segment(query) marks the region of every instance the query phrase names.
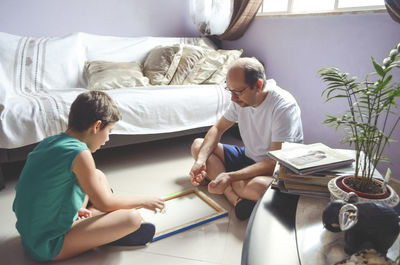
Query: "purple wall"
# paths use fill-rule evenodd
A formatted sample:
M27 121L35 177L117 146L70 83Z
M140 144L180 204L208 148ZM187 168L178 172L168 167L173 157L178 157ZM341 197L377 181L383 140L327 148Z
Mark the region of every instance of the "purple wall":
M372 71L370 55L381 61L393 46L400 41L400 24L396 24L386 13L378 14L371 13L355 15L256 18L246 33L241 39L231 42L223 41L224 48L244 48L246 56L256 56L266 64L268 76L277 80L278 84L293 93L301 106L306 143L323 142L333 147L348 147L338 143L343 134L321 124L325 114L337 113L342 107L338 102L326 105L320 95L323 85L316 71L324 66L336 66L361 77L367 72ZM189 16L189 0L113 0L86 0L82 1L74 0L67 1L55 0L0 0L0 31L18 35L39 36L59 36L79 31L97 34L121 36L197 36L198 34ZM400 143L394 143L389 148L390 165L396 178L400 178ZM398 141L400 134L399 129L393 137ZM386 171L387 164L380 168L381 172Z
M198 33L191 29L191 22L189 14L189 1L183 0L72 0L65 1L57 0L37 0L33 1L25 0L0 0L0 31L18 35L39 36L60 36L75 32L84 32L96 34L123 36L190 36Z
M265 62L268 78L274 78L281 87L290 91L296 98L302 110L302 116L306 143L321 142L335 148L349 148L339 143L342 136L341 132L322 124L326 114L338 114L346 106L337 101L330 103L325 103L321 96L321 92L324 85L321 81L317 72L321 67L334 66L354 75L362 77L373 70L370 60L371 55L379 62L388 55L389 50L400 41L400 25L392 20L387 13L370 13L362 14L331 16L263 17L257 17L242 38L236 41L223 41L223 48L243 48L246 56L254 56ZM400 179L400 143L394 143L387 149L391 164L383 163L379 168L381 173L385 173L388 166L392 169L393 176ZM400 129L399 127L392 137L399 141Z

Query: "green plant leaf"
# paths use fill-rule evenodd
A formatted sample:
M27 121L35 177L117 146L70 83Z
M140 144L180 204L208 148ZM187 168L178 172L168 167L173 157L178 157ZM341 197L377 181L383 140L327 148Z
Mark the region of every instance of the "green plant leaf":
M327 115L323 123L336 129L342 128L344 135L341 142L353 146L356 151L356 159L360 161L360 165L356 164L356 174L363 177L363 183L367 185L378 163L382 162L386 159L383 155L383 151L388 143L392 142L391 136L398 124L400 124L400 116L396 105L400 96L400 82L393 82L393 75L387 74L395 68L400 68L400 61L397 54L392 50L390 60L386 60L384 65L379 64L371 57L375 72L368 73L362 82L358 82L356 77L351 77L349 73L343 72L339 69L334 67L322 68L319 72L322 80L326 83L326 87L322 91L322 95L326 97L326 102L336 98L347 99L348 107L344 115L340 116ZM400 52L400 43L396 49ZM370 168L370 161L372 164Z
M372 62L374 67L376 71L380 76L384 76L385 73L384 72L383 68L375 61L373 57L371 57Z

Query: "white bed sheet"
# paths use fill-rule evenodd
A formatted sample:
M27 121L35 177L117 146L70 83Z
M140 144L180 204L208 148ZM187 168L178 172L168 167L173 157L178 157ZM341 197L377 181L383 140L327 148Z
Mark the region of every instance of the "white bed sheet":
M115 101L122 115L122 120L117 122L112 134L134 135L167 133L212 125L222 116L230 101L230 97L220 85L191 85L189 86L156 86L118 89L106 91ZM0 148L16 148L39 142L46 137L59 133L66 130L69 110L70 106L78 94L88 90L81 88L41 90L36 92L15 94L0 101Z

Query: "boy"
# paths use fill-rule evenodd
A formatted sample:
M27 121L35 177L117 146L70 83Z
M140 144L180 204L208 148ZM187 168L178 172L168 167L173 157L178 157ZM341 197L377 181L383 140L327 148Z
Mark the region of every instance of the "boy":
M12 206L17 218L16 227L20 234L22 243L27 252L35 259L40 261L59 260L74 256L91 249L109 243L117 245L140 245L149 242L154 235L155 229L154 225L141 222L141 216L134 208L141 206L155 211L164 207L163 199L153 197L127 198L113 196L105 175L96 168L92 154L109 140L109 134L120 117L120 113L110 97L106 93L98 91L90 91L79 95L71 106L68 123L68 129L63 133L44 139L29 155L16 186L16 196ZM89 198L93 206L85 209Z

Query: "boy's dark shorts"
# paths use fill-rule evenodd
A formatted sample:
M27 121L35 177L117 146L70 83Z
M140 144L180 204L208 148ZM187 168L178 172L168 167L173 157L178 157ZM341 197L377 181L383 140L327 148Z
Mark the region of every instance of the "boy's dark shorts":
M239 148L238 146L226 144L223 144L224 154L224 164L226 171L227 172L236 171L253 164L255 163L255 161L245 155L245 147L243 147Z

